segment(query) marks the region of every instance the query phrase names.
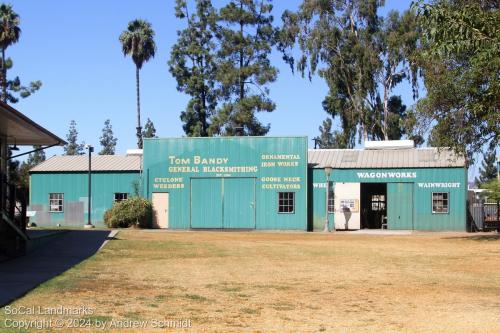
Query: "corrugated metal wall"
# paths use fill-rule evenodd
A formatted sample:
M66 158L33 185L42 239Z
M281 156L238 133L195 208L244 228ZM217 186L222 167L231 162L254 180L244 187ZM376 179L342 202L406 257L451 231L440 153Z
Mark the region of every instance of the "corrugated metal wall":
M412 224L415 230L451 230L464 231L466 227L466 208L467 174L465 168L419 168L417 169L334 169L330 178L334 183L340 182L353 183L387 183L388 207L388 229L409 229ZM313 169L309 187L313 197L312 206L311 222L315 230L322 230L325 213L325 174L323 169ZM444 192L449 193L449 208L448 213L432 213L432 192ZM401 215L413 217L410 225L408 218L398 219Z
M247 228L253 226L257 229L277 229L306 230L307 224L307 137L219 137L217 138L192 138L146 139L144 143L144 195L150 199L153 192L170 192L169 226L174 229L203 228ZM280 192L295 192L295 210L292 214L278 212L278 193ZM252 213L256 216L253 222Z
M30 218L30 221L34 221L40 225L55 225L59 223L63 225L81 225L87 222L88 173L32 173L31 177L30 200L30 209L37 210L41 209L43 211L37 213L38 217ZM103 216L105 211L113 206L114 198L114 193L126 193L133 194L133 181L139 181L139 172L129 172L125 173L92 173L92 219L93 223L98 226L103 226ZM64 193L64 212L49 212L49 193ZM81 209L83 204L83 214Z

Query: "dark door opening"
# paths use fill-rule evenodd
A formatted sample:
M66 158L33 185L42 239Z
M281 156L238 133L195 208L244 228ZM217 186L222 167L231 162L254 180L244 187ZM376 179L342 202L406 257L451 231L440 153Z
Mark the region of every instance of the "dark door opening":
M360 195L361 203L361 229L382 229L383 217L387 217L387 183L362 183L360 188L361 196Z

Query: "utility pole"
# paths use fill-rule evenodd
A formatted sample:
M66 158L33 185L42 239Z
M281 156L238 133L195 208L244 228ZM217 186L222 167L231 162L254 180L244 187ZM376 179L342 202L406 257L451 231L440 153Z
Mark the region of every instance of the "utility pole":
M94 150L93 146L87 144L86 147L88 150L88 158L89 156L88 163L88 219L87 223L84 227L85 229L89 229L94 228L94 225L92 225L91 220L91 201L92 196L91 189L91 171L92 173L91 164L91 154Z
M325 217L325 222L323 232L329 232L329 223L328 219L329 209L328 210L329 202L329 193L330 177L332 170L332 168L328 166L324 168L326 179L326 196ZM335 224L332 229L332 231L335 231Z

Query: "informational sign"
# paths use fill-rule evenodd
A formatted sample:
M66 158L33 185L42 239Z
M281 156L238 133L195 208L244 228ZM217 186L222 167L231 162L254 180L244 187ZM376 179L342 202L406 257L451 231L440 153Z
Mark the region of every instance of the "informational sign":
M340 202L340 212L358 212L359 210L359 203L358 199L341 199Z
M184 189L189 178L188 174L202 174L214 177L232 177L235 173L238 177L242 174L248 174L249 178L253 174L257 175L260 170L264 170L272 168L298 168L301 156L297 154L265 154L260 154L260 165L234 165L231 161L229 157L219 157L195 155L190 157L182 157L175 155L169 155L167 159L168 163L167 169L169 174L176 174L186 175L186 177L155 177L153 180L153 189ZM260 177L261 184L261 188L265 190L298 190L302 188L301 184L303 181L303 177L286 177L274 176L272 177Z

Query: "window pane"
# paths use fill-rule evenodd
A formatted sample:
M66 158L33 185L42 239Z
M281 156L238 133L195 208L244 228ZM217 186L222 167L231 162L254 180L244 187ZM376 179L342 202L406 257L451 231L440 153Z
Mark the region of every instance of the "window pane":
M449 193L445 192L435 192L437 193L432 193L432 212L435 213L448 213L449 209L449 202L448 197L449 199Z
M278 212L281 213L293 213L294 211L294 192L278 192Z
M63 210L63 193L49 193L49 211L52 212L62 212Z
M127 200L128 196L128 193L115 193L114 196L114 201L117 202L125 200Z

